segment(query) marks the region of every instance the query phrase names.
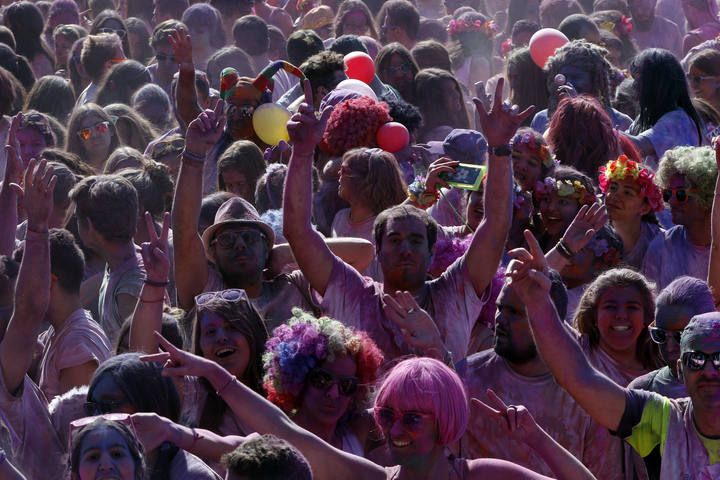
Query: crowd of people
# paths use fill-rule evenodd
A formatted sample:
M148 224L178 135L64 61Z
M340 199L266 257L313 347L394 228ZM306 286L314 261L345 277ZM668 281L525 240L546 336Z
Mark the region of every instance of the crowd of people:
M720 479L720 21L718 0L85 0L0 1L0 202L0 480L375 479L381 480L468 479ZM547 27L561 32L568 41L539 60L536 32Z

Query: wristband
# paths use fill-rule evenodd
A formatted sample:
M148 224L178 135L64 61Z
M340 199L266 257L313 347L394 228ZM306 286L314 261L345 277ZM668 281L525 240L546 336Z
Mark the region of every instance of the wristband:
M574 255L574 254L564 241L565 240L561 239L556 246L556 251L564 258L568 260L571 260Z
M168 281L161 282L157 281L153 281L145 278L144 283L147 285L155 287L166 287L168 286L170 282Z
M504 157L511 156L512 152L512 147L508 144L495 147L489 147L489 152L493 155L499 157Z
M182 158L190 161L193 163L200 164L204 164L206 155L201 157L201 156L192 153L186 149L184 149L182 153Z

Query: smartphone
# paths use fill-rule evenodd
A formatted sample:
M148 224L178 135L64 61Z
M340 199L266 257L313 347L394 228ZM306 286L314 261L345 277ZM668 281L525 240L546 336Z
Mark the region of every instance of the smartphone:
M483 165L469 164L460 163L455 169L455 173L443 174L440 177L453 187L466 190L477 191L487 171L487 167Z

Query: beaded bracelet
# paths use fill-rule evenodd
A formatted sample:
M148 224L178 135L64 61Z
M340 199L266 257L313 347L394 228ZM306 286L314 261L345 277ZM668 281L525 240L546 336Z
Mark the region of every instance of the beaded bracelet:
M199 164L204 164L205 162L205 156L200 156L192 153L186 149L184 149L182 153L182 157L194 163Z

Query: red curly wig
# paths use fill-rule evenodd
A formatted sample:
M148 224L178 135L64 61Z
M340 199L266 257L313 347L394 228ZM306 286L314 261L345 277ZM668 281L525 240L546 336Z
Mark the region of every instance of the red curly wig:
M389 113L389 106L385 103L375 101L367 96L341 102L333 111L328 121L320 147L327 154L334 157L340 156L351 149L361 147L376 147L376 131L384 124L393 120Z

